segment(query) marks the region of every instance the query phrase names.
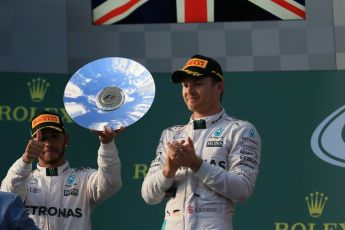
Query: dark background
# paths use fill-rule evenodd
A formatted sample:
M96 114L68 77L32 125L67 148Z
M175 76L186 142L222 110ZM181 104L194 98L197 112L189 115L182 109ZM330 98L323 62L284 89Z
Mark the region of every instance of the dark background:
M264 229L279 229L275 223L285 223L291 228L295 223L295 229L302 228L302 224L315 223L315 229L323 228L323 223L338 223L345 222L344 209L345 205L343 180L344 176L344 169L321 160L313 152L310 145L311 136L318 125L330 114L344 105L345 94L344 89L345 82L344 71L295 71L289 72L225 73L225 89L223 104L227 112L232 116L252 122L258 130L262 139L262 160L255 190L252 196L246 203L236 205L234 217L234 227L241 230ZM119 193L94 209L92 217L94 229L160 229L164 216L164 203L151 207L143 202L140 191L143 178L142 174L135 174L135 165L149 165L154 156L162 130L176 124L184 124L188 121L190 114L186 109L181 96L181 86L172 84L169 74L158 73L153 75L156 86L156 96L151 108L145 116L129 127L116 140L122 164L123 187ZM0 125L2 154L0 178L4 177L11 164L22 155L29 137L29 112L25 120L25 111L33 111L40 108L56 108L63 109L63 96L64 88L70 76L49 74L15 74L5 73L0 76L7 79L0 92ZM96 162L97 151L99 144L96 136L78 125L66 122L66 128L71 140L65 156L73 167L80 167L84 166L97 167ZM324 193L328 198L321 216L313 219L309 214L305 197L317 191ZM42 102L32 102L26 83L37 77L44 78L50 85ZM6 115L5 111L10 111L10 121Z

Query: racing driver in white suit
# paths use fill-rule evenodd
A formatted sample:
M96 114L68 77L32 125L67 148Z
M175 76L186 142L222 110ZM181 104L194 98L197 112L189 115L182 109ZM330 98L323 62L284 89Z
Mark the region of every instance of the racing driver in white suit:
M258 132L251 123L235 119L227 115L221 104L221 99L224 87L223 73L219 64L213 59L200 55L196 55L187 61L183 69L175 71L172 76L172 82L177 83L182 82L182 95L189 110L193 113L188 124L181 126L174 126L163 131L157 150L155 159L152 163L142 185L142 197L149 204L156 204L161 202L164 197L168 197L165 212L165 218L162 229L179 230L197 230L201 229L232 230L232 217L235 203L247 200L252 193L254 188L260 162L261 142Z
M38 114L32 118L31 127L32 138L28 143L24 153L21 158L14 163L9 170L1 185L1 190L19 194L29 212L29 217L31 217L39 228L43 230L69 230L78 229L87 230L91 229L91 212L93 207L98 203L108 198L116 193L122 185L120 166L120 162L117 149L113 140L116 135L124 130L122 128L116 131L110 128L104 127L104 131L96 131L100 141L100 146L98 152L98 170L87 168L75 169L69 167L69 162L65 160L64 153L66 146L67 148L69 138L65 131L61 117L55 113L45 111ZM32 162L38 159L37 169L32 171Z

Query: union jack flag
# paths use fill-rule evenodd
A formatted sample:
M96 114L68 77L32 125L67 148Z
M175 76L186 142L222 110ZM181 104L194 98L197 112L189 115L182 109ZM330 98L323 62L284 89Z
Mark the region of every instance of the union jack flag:
M119 23L128 24L159 23L196 23L209 22L242 21L271 20L301 20L306 19L305 0L167 0L92 0L93 18L93 24L98 25L102 25Z

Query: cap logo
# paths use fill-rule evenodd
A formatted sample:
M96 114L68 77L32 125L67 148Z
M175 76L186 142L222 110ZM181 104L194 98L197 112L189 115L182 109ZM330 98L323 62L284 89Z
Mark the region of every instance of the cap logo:
M184 69L191 66L203 68L206 68L206 66L208 62L209 61L201 59L195 58L194 58L189 60L188 60L184 67L182 68Z
M42 114L44 115L41 115L36 118L32 121L32 128L33 128L40 124L48 122L52 122L55 123L60 124L59 119L59 117L55 115L46 114Z

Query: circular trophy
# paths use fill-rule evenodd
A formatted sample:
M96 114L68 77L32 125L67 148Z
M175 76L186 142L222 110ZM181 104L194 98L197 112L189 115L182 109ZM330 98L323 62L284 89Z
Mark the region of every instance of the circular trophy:
M130 59L119 57L109 57L93 61L84 66L72 75L65 88L64 95L64 105L67 112L74 122L85 128L102 131L104 126L110 127L118 130L121 126L126 127L136 122L147 113L153 102L155 94L155 86L154 81L149 71L142 65Z

